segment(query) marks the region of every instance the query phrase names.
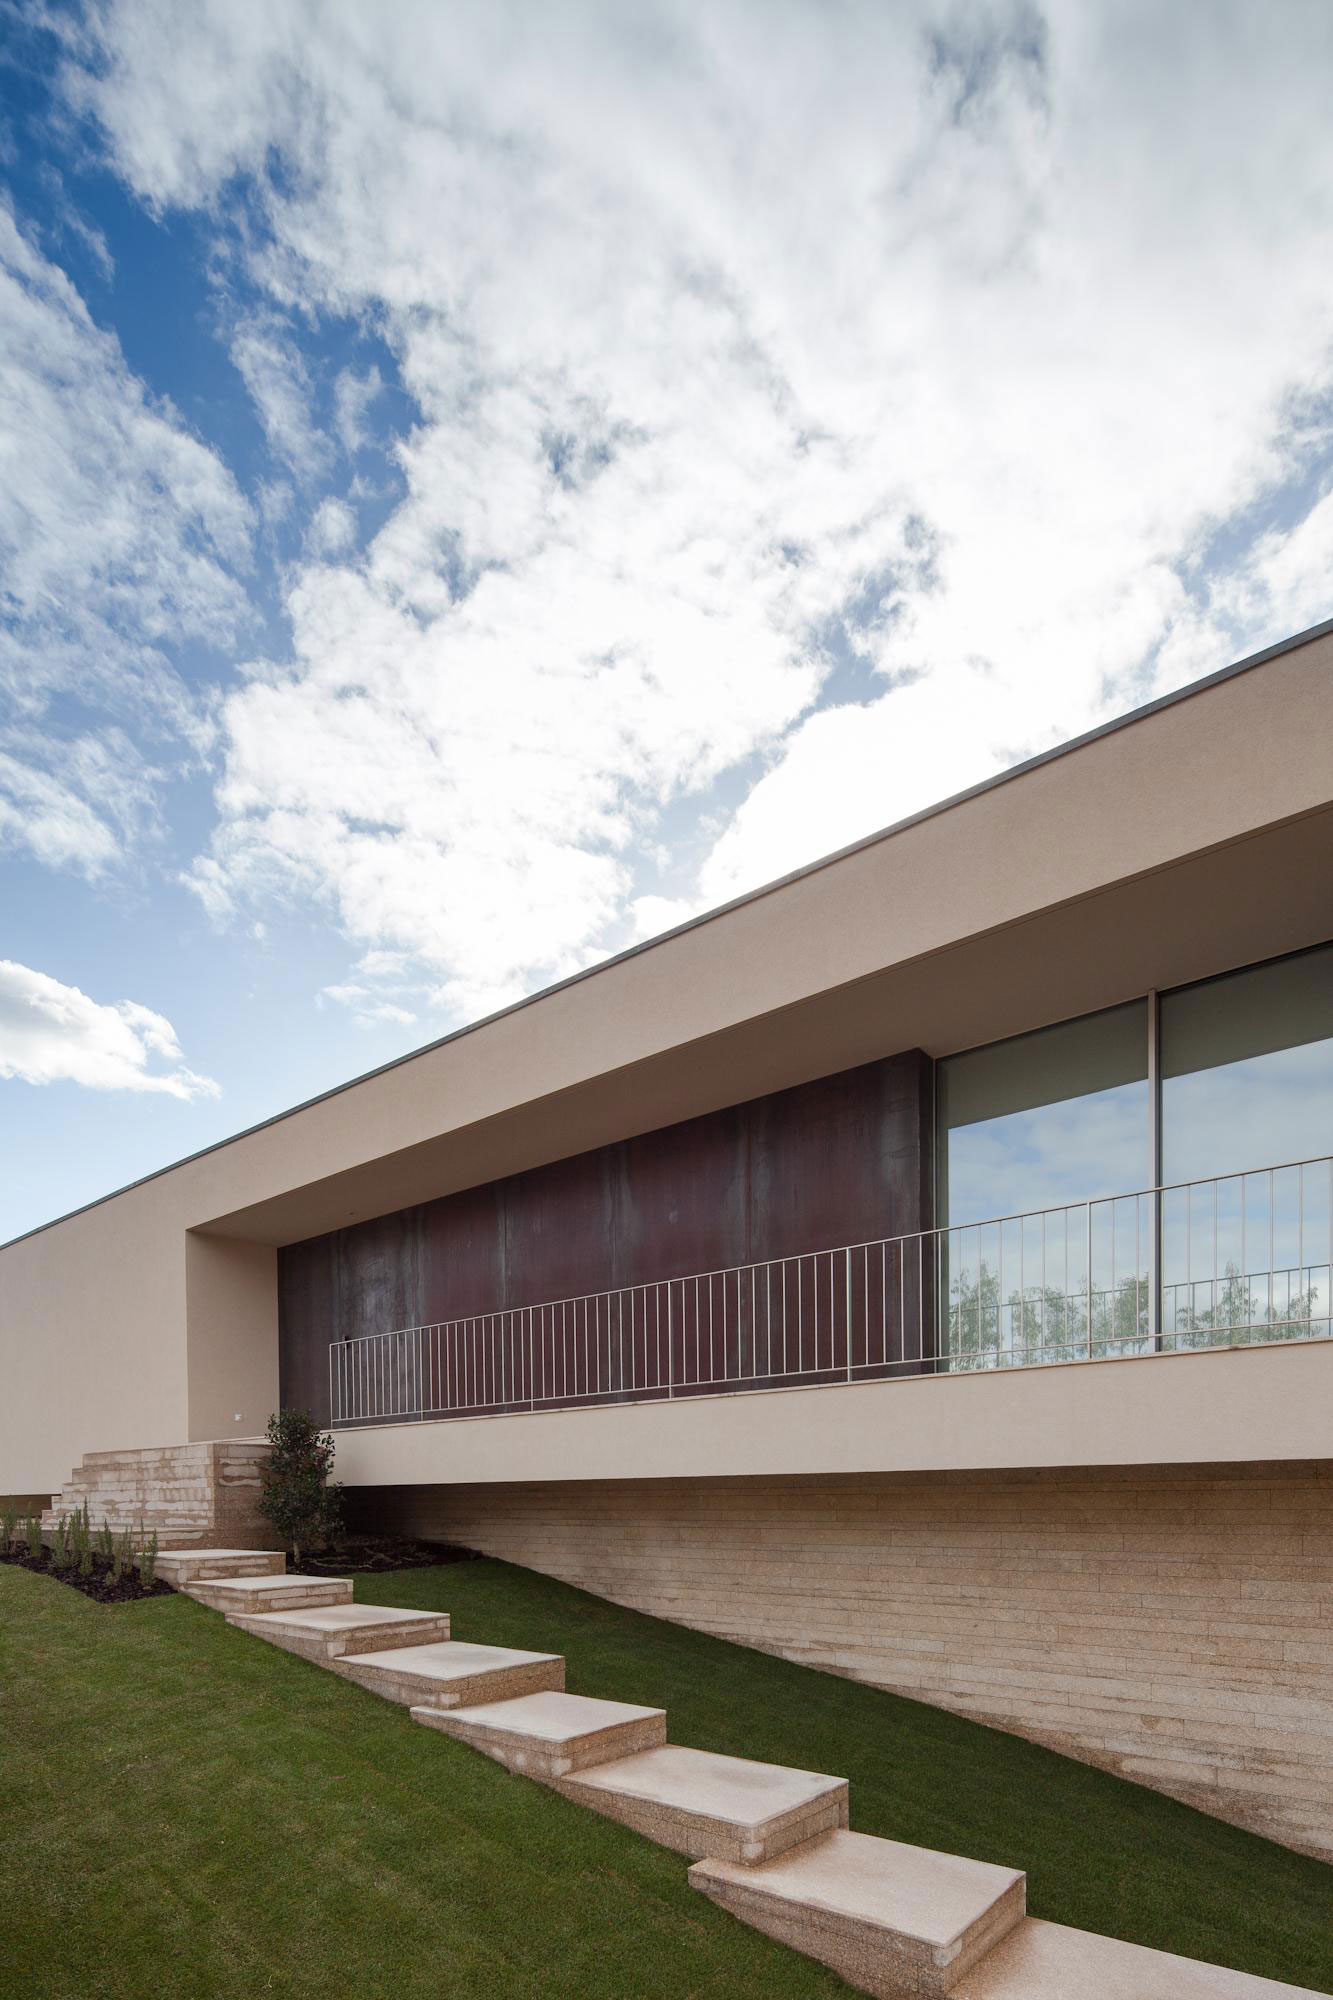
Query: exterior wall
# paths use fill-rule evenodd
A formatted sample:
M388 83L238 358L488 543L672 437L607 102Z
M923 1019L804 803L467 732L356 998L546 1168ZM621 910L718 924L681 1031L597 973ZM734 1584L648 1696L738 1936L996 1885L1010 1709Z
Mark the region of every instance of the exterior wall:
M921 1051L911 1051L289 1247L277 1253L282 1399L327 1419L329 1341L731 1266L929 1227L933 1168L932 1063Z
M359 1497L366 1519L461 1543L556 1576L621 1603L967 1714L1112 1769L1291 1845L1333 1858L1333 1647L1333 1463L753 1480L712 1479L376 1489Z
M941 1054L1313 943L1328 936L1328 882L1333 873L1333 759L1329 759L1333 628L1323 628L1264 658L881 835L0 1250L0 1490L53 1490L82 1452L121 1443L172 1442L258 1395L255 1263L217 1260L186 1289L186 1233L277 1247L530 1169L915 1046ZM234 1354L206 1350L228 1324L244 1329Z
M20 1240L0 1253L0 1350L5 1387L0 1399L0 1489L55 1493L84 1449L177 1444L188 1436L184 1228L169 1188L157 1182L71 1218L57 1229Z
M1180 1352L1123 1359L736 1394L692 1395L683 1399L358 1428L338 1433L338 1476L352 1486L507 1483L520 1474L526 1480L628 1481L657 1478L709 1478L721 1470L750 1477L851 1473L1307 1460L1328 1457L1333 1436L1333 1341L1318 1339L1209 1352Z
M188 1438L213 1439L251 1435L261 1430L269 1414L278 1407L276 1253L271 1246L191 1234L186 1237L186 1282L188 1329Z
M156 1532L163 1550L193 1547L271 1549L275 1532L259 1511L261 1468L269 1453L266 1441L233 1439L218 1442L88 1454L68 1478L45 1517L45 1527L53 1531L62 1513L72 1513L86 1505L94 1528L107 1524L115 1532Z

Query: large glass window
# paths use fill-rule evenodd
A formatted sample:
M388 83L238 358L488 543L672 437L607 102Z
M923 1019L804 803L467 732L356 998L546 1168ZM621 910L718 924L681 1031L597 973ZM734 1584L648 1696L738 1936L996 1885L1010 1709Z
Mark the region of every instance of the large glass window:
M1151 1182L1147 1002L1137 1001L942 1060L937 1069L939 1217L950 1225L1052 1208L1144 1187Z
M1166 993L1159 999L1158 1075L1150 1082L1148 1002L1135 1002L942 1060L937 1067L938 1240L935 1253L941 1358L954 1368L1140 1352L1149 1345L1217 1345L1333 1332L1333 944ZM1160 1177L1152 1153L1151 1088L1159 1086Z
M946 1059L937 1070L939 1199L946 1231L937 1241L940 1364L956 1370L1032 1364L1141 1350L1149 1335L1153 1198L1094 1199L1143 1188L1151 1178L1147 1002L1139 1001Z
M1333 945L1244 970L1162 996L1160 1020L1163 1192L1161 1214L1162 1335L1171 1344L1206 1345L1327 1333L1330 1329L1330 1278L1333 1274L1333 1106Z
M1333 1152L1333 944L1297 956L1257 966L1163 995L1161 1002L1162 1134L1163 1181L1171 1183L1321 1157Z

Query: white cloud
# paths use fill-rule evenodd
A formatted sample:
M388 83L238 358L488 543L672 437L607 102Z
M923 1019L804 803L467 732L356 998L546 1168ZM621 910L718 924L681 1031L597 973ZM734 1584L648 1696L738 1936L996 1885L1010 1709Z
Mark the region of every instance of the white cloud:
M341 443L348 454L353 454L372 439L373 431L369 420L371 411L384 389L379 369L373 366L361 372L349 368L340 371L334 386L335 422Z
M156 771L146 763L122 730L111 728L69 740L30 727L0 730L0 850L22 848L48 867L74 869L92 880L102 875L156 818Z
M284 894L323 902L359 948L407 956L456 1013L491 1006L641 931L808 859L1330 609L1327 437L1300 415L1333 393L1333 138L1327 120L1333 14L1295 1L1265 9L1013 4L788 10L738 6L473 10L440 35L438 8L401 0L390 33L360 4L194 5L141 0L100 11L100 63L71 87L102 118L117 167L148 202L213 210L239 174L263 223L244 248L286 342L297 310L374 318L419 414L397 454L405 492L366 551L317 538L290 586L291 656L259 665L226 702L219 830L194 879L214 910ZM643 858L692 796L721 828L687 879L655 881ZM367 420L343 395L344 444Z
M313 515L307 537L308 545L313 555L327 559L346 554L352 549L356 535L356 517L350 506L340 499L329 497L322 502Z
M10 960L0 960L0 1077L40 1084L69 1080L92 1089L164 1093L183 1100L221 1095L217 1083L188 1069L170 1022L137 1002L97 1003L77 988Z
M9 209L0 201L0 664L0 844L24 844L40 861L96 874L116 860L137 830L150 822L159 771L127 731L195 755L209 738L207 713L170 664L181 642L226 645L248 612L235 572L248 561L249 510L221 461L186 430L170 407L153 405L128 369L115 340L95 325L70 281L24 237Z
M374 988L354 982L326 985L317 998L319 1003L328 998L348 1008L357 1026L370 1027L384 1024L411 1025L417 1021L416 1013L387 998Z
M252 398L272 450L306 483L326 472L331 457L327 443L314 424L312 390L306 367L292 330L275 319L245 320L232 332L230 355Z

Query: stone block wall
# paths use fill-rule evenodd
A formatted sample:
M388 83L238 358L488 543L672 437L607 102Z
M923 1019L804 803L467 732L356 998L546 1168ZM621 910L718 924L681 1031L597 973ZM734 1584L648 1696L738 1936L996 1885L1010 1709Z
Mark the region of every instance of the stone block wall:
M1195 1468L1123 1468L1002 1473L385 1488L354 1495L364 1520L458 1542L562 1578L614 1601L961 1712L1116 1771L1295 1847L1333 1859L1333 1464Z
M156 1531L162 1548L212 1547L263 1548L274 1547L274 1532L259 1514L260 1468L270 1449L262 1440L224 1440L179 1446L87 1453L45 1516L44 1525L51 1529L60 1516L87 1505L94 1526L107 1521L114 1530Z

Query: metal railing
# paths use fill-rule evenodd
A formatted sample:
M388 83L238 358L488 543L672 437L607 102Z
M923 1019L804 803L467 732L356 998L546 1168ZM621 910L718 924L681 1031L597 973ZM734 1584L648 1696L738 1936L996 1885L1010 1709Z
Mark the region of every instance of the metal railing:
M329 1356L331 1421L346 1426L853 1382L913 1374L975 1371L1314 1337L1333 1334L1333 1159L1323 1158L595 1292L336 1342Z

